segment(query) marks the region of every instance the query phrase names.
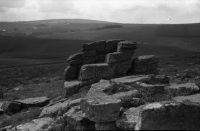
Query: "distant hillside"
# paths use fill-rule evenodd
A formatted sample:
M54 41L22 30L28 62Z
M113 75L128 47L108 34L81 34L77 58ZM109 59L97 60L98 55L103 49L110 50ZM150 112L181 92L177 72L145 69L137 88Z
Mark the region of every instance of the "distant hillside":
M146 42L150 44L162 45L167 46L174 46L180 48L187 49L185 50L200 51L200 24L141 24L126 24L114 23L102 21L91 20L73 19L59 19L57 20L45 20L25 22L0 22L0 34L6 36L13 36L32 37L50 39L64 39L68 40L70 39L77 40L81 40L92 41L106 39L125 39L135 41L139 41Z

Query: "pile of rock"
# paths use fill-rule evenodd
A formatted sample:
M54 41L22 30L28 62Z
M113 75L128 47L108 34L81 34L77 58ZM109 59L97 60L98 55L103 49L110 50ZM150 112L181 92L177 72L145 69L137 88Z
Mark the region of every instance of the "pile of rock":
M109 40L107 41L100 41L89 43L83 44L82 51L82 52L77 53L69 57L67 61L69 65L65 70L65 79L66 97L67 97L73 94L72 92L76 93L79 89L86 85L97 82L101 79L108 79L115 78L132 74L153 74L157 73L158 58L157 57L152 55L146 56L141 56L134 59L133 57L136 49L137 49L137 44L138 43L129 41L121 40Z
M117 46L118 42L122 41L124 40L111 40L107 41L98 41L90 43L83 44L82 49L82 51L73 55L69 57L67 61L69 65L65 70L65 79L66 81L78 79L85 79L84 76L80 77L79 76L80 71L81 67L82 66L86 64L102 63L106 62L105 61L106 54L114 52L117 50ZM105 65L101 65L104 67L98 66L101 68L105 67ZM88 67L83 67L86 68L90 68ZM91 70L93 71L92 68Z
M106 80L100 80L99 82L92 84L85 95L79 98L69 97L51 104L43 108L39 118L12 128L14 130L41 130L48 131L79 130L114 130L118 129L127 130L160 130L179 129L186 130L195 129L200 129L199 121L200 115L200 94L196 94L197 88L195 88L196 92L191 92L194 84L189 83L181 84L176 90L178 93L174 96L166 101L163 100L163 96L171 94L172 89L169 89L171 85L168 77L160 75L134 75ZM158 93L161 98L153 102L145 96L150 95L150 97L157 97ZM195 93L190 96L180 96L182 91L188 94ZM181 87L187 88L187 90L182 90Z

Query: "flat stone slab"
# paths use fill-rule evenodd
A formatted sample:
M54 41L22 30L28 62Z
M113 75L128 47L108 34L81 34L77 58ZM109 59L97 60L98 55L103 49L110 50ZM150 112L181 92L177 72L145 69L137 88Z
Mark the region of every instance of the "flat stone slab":
M200 106L200 94L193 94L195 95L183 96L178 96L173 98L173 100L177 101L178 102L188 103L199 104Z
M151 77L148 75L133 75L131 76L127 76L113 79L110 81L113 81L117 83L121 83L129 85L134 84L137 82L140 82L149 80Z
M178 96L189 95L194 94L199 92L199 87L194 83L190 83L178 84L174 83L174 84L169 85L171 86L166 87L166 91L171 95L174 96Z
M33 120L30 122L23 124L19 125L15 128L13 129L16 129L18 131L40 131L44 130L45 127L49 125L53 122L53 119L49 117L45 118L41 118Z
M41 97L29 98L21 100L16 100L14 101L18 102L22 104L22 107L28 107L26 108L31 107L41 107L47 105L49 103L50 99L45 96L43 97Z
M123 52L125 50L133 50L133 52L136 48L137 50L137 43L136 42L126 41L122 41L118 43L118 51L121 52L122 51Z
M57 115L59 111L64 111L68 109L70 102L70 100L66 100L66 101L56 103L52 105L44 107L41 113L40 112L40 117L48 116Z
M106 63L110 64L114 64L126 61L130 61L133 55L134 54L127 54L120 52L115 52L111 53L108 53L106 57Z
M113 73L113 69L106 63L101 63L97 64L87 64L82 66L80 71L79 80L84 81L90 80L93 79L99 79L108 78L112 77Z
M158 58L154 55L142 55L144 56L140 56L139 55L138 60L156 60L156 62Z

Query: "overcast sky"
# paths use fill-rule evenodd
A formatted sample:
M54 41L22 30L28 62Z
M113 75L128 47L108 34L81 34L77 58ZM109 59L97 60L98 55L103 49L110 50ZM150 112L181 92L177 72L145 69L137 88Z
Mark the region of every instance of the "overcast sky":
M75 18L92 19L108 21L128 23L191 23L200 22L200 0L0 0L0 21L25 21L29 20L50 19L56 19Z

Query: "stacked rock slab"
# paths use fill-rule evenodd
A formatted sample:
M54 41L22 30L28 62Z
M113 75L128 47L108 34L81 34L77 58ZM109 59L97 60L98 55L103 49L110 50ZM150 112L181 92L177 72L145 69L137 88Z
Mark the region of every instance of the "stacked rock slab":
M67 61L69 65L68 66L65 70L64 75L65 73L65 79L66 81L73 80L77 80L79 76L81 66L89 64L100 63L104 63L105 59L107 53L111 53L116 51L117 49L118 43L124 40L109 40L107 41L98 41L90 43L83 44L82 47L82 51L72 55L72 56L69 57ZM80 77L80 79L85 79L81 77ZM104 64L103 66L105 66Z
M158 72L157 67L158 69L158 64L159 58L157 56L151 55L143 55L145 56L140 56L134 59L133 59L132 63L132 67L130 72L136 74L157 74Z
M136 48L136 43L131 42L127 41L117 41L117 48L115 51L105 47L103 53L105 53L104 56L103 63L91 64L87 64L82 66L80 71L79 80L86 81L84 80L97 79L107 79L119 76L127 75L126 74L129 68L131 68L131 59L133 55ZM95 51L101 54L101 52L103 47L101 47L104 44L100 43L101 45L99 48L96 43L95 44L94 43L92 45L93 49L95 47L99 49ZM88 44L86 49L85 49L84 45L84 50L85 50L92 49L88 47L87 48ZM111 46L108 42L107 45ZM99 61L97 62L101 62L103 61ZM116 49L116 48L112 48L115 49ZM95 45L96 44L96 46L93 45Z
M103 41L98 41L90 43L83 44L82 49L82 51L73 55L68 58L67 63L68 61L68 66L65 70L65 77L66 83L65 81L66 97L68 97L76 93L82 87L88 85L86 84L79 84L83 82L91 85L93 81L93 83L97 82L102 79L110 79L124 76L133 74L144 74L144 72L148 72L145 74L149 74L157 72L157 65L158 61L157 57L153 56L142 56L137 58L137 60L133 59L134 54L136 49L137 49L137 44L138 43L129 41L121 40L110 40L106 41L102 40ZM71 86L66 86L69 85ZM74 84L74 89L73 87Z

